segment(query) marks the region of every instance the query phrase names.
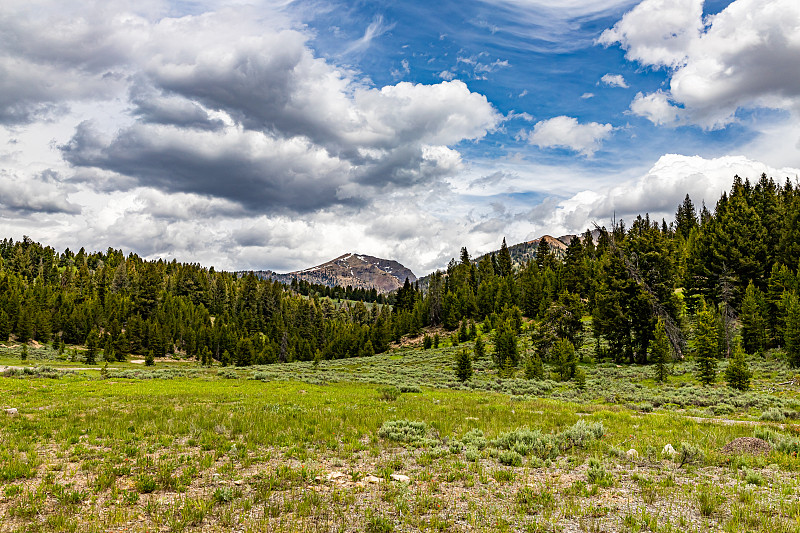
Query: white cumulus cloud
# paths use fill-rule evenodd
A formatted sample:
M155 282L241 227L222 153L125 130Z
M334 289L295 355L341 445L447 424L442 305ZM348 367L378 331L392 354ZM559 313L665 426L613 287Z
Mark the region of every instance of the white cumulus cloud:
M678 205L688 192L699 212L703 201L711 211L721 194L730 189L735 174L754 183L764 173L781 185L787 177L794 181L800 173L800 169L789 167L778 168L741 156L726 156L708 159L698 156L667 154L660 158L647 173L640 177L603 189L582 191L560 202L546 223L555 232L561 231L568 233L583 231L593 223L609 226L612 217L629 222L639 214L649 213L654 220L665 219L668 223L673 220Z
M682 119L683 109L679 108L670 102L669 95L662 91L659 91L645 95L639 91L630 106L631 113L646 118L656 125L676 125L680 123Z
M595 122L581 124L575 117L559 116L536 123L533 130L528 136L530 143L543 148L551 148L556 147L567 148L587 156L591 156L600 148L602 141L609 137L614 128L611 124L602 124Z
M625 80L623 76L618 74L614 75L614 74L607 73L602 77L600 81L605 85L610 87L627 88L629 87Z
M768 108L800 113L800 3L795 0L735 0L722 11L703 20L702 15L703 0L645 0L623 16L619 22L601 35L598 42L607 46L618 43L626 52L626 57L643 65L668 69L670 76L669 90L666 97L684 109L684 121L709 129L721 128L735 120L739 109ZM665 97L644 95L632 109L634 113L663 122ZM653 111L656 104L660 106L661 112Z

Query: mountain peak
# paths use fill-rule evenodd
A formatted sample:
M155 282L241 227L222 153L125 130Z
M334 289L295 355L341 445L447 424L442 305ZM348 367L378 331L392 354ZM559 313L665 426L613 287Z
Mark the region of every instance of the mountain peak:
M375 289L380 293L390 292L403 286L406 278L413 283L417 279L412 271L397 261L380 258L355 252L351 252L339 256L329 261L316 266L283 274L266 271L262 275L288 284L295 278L309 282L329 286L349 286L362 289Z

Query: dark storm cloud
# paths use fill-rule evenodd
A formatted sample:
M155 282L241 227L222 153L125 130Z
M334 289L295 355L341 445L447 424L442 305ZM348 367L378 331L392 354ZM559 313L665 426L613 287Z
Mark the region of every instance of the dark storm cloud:
M359 198L338 198L337 190L345 181L348 169L339 162L328 157L318 149L297 143L268 139L256 132L229 135L198 131L192 136L187 131L170 127L138 124L120 132L110 143L104 144L87 123L83 124L67 145L61 147L64 159L76 166L97 168L136 178L138 186L155 188L170 193L186 192L230 200L256 212L309 212L335 204L360 205Z
M147 123L172 125L182 128L192 128L206 130L218 130L225 126L222 120L211 118L208 112L195 102L177 97L167 97L150 94L140 94L134 96L131 101L134 105L133 115L143 122Z
M257 213L308 213L335 206L361 207L390 190L402 190L452 175L461 168L460 155L447 147L466 139L480 139L501 122L502 118L485 98L457 80L428 86L402 83L377 89L358 74L314 55L307 43L309 35L267 12L253 8L225 9L194 16L147 19L112 6L84 14L78 6L52 4L53 19L40 16L46 9L17 5L0 9L0 123L15 124L30 122L66 111L74 102L96 100L127 111L127 124L113 124L101 113L97 124L79 123L71 139L60 147L62 158L73 167L72 181L102 192L150 187L169 194L183 193L227 200Z

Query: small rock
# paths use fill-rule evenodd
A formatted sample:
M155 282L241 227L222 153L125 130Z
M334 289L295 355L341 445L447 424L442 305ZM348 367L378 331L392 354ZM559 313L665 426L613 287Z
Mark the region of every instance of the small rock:
M367 483L377 484L383 481L382 479L377 477L373 475L369 475L364 478L364 481Z
M240 480L235 480L234 483L236 485L242 485L242 480L238 479Z
M672 445L668 443L664 447L662 451L662 455L666 455L673 456L673 457L677 454L676 450L672 447Z
M326 476L328 480L334 481L338 479L346 477L346 474L339 472L331 472Z
M409 476L401 474L394 473L390 475L390 478L395 481L407 483L411 481L410 480Z
M627 451L626 454L627 458L632 460L637 459L639 456L638 451L632 448Z
M5 408L5 413L9 416L14 416L18 415L18 411L17 408L7 408L6 410Z

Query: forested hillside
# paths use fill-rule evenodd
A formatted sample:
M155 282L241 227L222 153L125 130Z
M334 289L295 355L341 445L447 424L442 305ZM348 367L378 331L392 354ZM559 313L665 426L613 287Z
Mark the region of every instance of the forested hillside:
M194 264L146 260L111 249L104 252L60 252L27 239L0 242L0 338L30 341L85 345L87 361L124 359L133 354L160 357L176 352L202 362L243 365L366 356L385 351L405 335L420 335L426 327L440 325L466 339L475 336L475 323L485 323L484 332L493 330L498 365L518 365L522 358L511 339L521 333L527 316L540 360L558 358L563 341L580 344L586 316L591 314L598 358L631 363L652 363L657 324L662 323L676 357L684 351L684 338L698 334L692 324L702 319L713 320L715 357L733 352L730 324L741 324L743 346L749 354L784 345L793 364L800 364L800 311L797 270L800 259L800 186L787 181L782 186L763 175L756 184L735 177L730 193L721 196L713 212L702 206L698 212L688 195L672 221L655 221L644 215L627 225L620 220L594 240L589 229L584 239L574 238L559 258L542 245L529 263L515 268L505 243L498 254L472 261L467 250L443 272L434 273L424 294L408 282L387 300L394 305L334 302L325 295L343 296L347 293L304 283L287 286L249 275L239 276ZM350 290L348 294L375 300L374 292Z

